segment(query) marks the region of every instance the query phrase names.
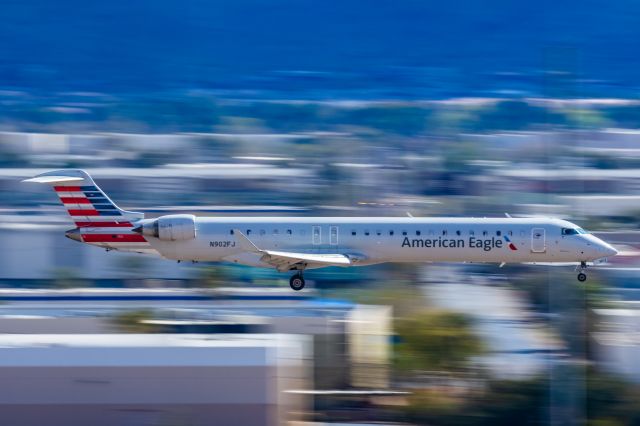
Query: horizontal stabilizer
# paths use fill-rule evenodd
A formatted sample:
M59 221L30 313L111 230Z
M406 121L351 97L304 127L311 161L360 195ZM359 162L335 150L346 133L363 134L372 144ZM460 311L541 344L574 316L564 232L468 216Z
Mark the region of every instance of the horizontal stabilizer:
M28 179L24 179L23 182L46 183L50 184L53 183L72 182L83 181L83 178L79 177L63 176L38 176Z

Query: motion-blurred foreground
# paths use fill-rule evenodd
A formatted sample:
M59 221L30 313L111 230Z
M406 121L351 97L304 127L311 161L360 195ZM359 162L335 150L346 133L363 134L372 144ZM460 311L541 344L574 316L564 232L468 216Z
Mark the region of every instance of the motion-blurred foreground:
M308 2L150 2L127 5L39 4L24 2L4 5L0 20L0 344L0 425L152 425L156 426L361 424L454 425L570 424L640 425L640 257L640 109L637 52L639 6L630 2L527 6L509 1L465 2L465 7L418 2L323 4ZM20 179L63 167L85 168L119 205L154 216L178 211L204 215L489 216L546 215L569 219L614 244L621 254L591 269L586 285L577 285L572 267L513 265L398 265L308 271L308 289L296 294L288 288L288 274L229 265L178 264L139 255L108 253L63 238L72 224L49 188L20 183Z

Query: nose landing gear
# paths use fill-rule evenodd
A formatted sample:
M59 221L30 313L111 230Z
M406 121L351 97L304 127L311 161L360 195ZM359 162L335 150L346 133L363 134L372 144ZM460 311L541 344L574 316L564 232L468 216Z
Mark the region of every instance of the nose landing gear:
M578 273L577 277L578 281L582 282L586 281L587 277L587 276L584 272L587 268L586 262L583 261L578 268L579 273Z
M290 278L290 286L293 290L298 291L302 290L305 286L305 281L303 277L301 272L298 272Z

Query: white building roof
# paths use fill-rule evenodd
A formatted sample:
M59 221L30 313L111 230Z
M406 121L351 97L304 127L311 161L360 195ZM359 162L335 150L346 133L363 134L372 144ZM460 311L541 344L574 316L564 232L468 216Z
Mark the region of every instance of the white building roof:
M306 357L305 336L274 334L213 335L197 334L14 334L0 336L0 367L158 367L238 367L275 365L284 358L278 354L286 353L286 359L299 361Z

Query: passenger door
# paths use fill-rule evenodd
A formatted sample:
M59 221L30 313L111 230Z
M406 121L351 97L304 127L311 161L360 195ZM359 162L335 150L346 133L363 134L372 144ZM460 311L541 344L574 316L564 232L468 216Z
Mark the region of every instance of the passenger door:
M535 253L544 253L546 250L546 237L544 228L533 228L531 232L531 251Z

